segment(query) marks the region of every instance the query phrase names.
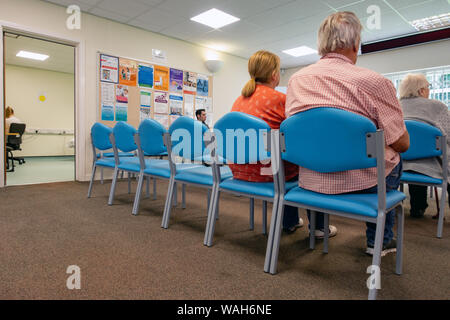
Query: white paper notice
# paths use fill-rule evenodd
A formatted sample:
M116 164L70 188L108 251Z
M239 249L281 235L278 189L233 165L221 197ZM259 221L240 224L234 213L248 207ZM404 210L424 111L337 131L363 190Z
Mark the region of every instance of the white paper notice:
M118 76L119 58L102 54L100 56L100 73L101 81L105 82L118 83Z
M184 97L184 115L187 116L194 118L194 95L189 94L185 94Z
M170 100L170 114L173 115L177 115L181 116L183 112L183 96L180 94L170 94L169 98Z
M169 116L166 114L156 114L155 112L154 116L154 120L156 120L157 121L167 129L169 126Z
M155 91L154 94L154 107L155 113L166 114L168 114L168 93L166 92Z
M102 82L101 85L101 103L105 105L109 105L114 104L115 98L114 84Z
M145 107L141 107L140 110L140 120L141 122L146 119L150 119L151 117L151 108Z

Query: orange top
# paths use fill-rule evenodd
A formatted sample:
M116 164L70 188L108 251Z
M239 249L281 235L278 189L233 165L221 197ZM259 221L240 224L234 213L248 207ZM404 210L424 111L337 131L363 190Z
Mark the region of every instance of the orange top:
M255 116L265 121L273 129L279 129L281 123L286 119L285 110L286 95L266 86L257 84L255 92L251 96L247 98L240 96L234 103L231 111L236 111L241 112ZM231 170L235 179L256 182L270 182L274 180L270 169L262 170L262 168L270 168L270 164L265 165L260 163L255 164L228 164ZM284 161L285 167L286 180L289 180L298 175L298 166L292 164Z

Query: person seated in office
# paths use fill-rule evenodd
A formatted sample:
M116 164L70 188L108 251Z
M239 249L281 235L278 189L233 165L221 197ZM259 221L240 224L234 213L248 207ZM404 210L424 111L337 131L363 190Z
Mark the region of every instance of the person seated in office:
M321 24L318 34L318 49L321 59L316 63L298 71L290 78L287 90L286 113L288 117L310 109L326 106L345 110L365 116L374 122L378 128L384 130L386 146L385 156L386 164L386 184L387 190L398 189L402 166L399 153L406 151L409 147L409 136L404 123L402 109L396 96L396 91L392 83L381 75L373 71L355 66L357 59L361 36L362 24L353 12L337 12L328 16ZM327 194L338 194L355 192L376 193L377 177L375 168L329 173L320 173L300 167L299 172L299 184L302 188L316 192ZM395 211L387 213L384 233L383 254L396 251L396 242L393 238L393 229L395 221ZM376 225L372 223L367 223L367 246L366 253L372 256L375 237Z
M14 111L9 105L5 110L5 132L9 134L9 130L12 123L22 123L21 120L14 115Z
M443 103L437 100L429 99L430 85L426 78L423 74L408 74L401 82L399 88L399 96L405 119L414 120L427 123L441 130L442 134L447 136L447 147L450 151L450 117L447 106ZM443 167L441 159L436 158L431 158L408 161L404 161L403 166L403 171L411 171L426 175L438 179L442 179L442 173ZM410 197L410 203L411 207L410 212L411 217L418 218L422 218L428 205L427 202L427 186L411 185L408 186ZM446 191L450 192L450 186L448 183ZM448 163L443 166L448 170L449 166Z
M209 127L206 122L206 113L205 109L199 109L195 112L197 120L200 121L209 129Z
M251 56L248 63L248 70L251 78L243 88L240 97L238 97L233 106L231 111L238 111L255 116L263 120L273 129L278 129L285 118L285 109L286 95L275 90L279 83L280 79L280 58L276 55L267 51L258 51ZM270 167L270 163L266 165L259 163L257 164L244 164L246 165L232 164L229 165L235 179L257 182L273 182L273 175L262 175L262 168L266 167ZM289 206L285 206L283 220L283 230L288 233L292 233L298 228L303 226L303 222L298 213L298 208ZM287 181L298 178L298 167L291 163L285 161L285 172ZM323 226L323 215L317 216L317 226Z

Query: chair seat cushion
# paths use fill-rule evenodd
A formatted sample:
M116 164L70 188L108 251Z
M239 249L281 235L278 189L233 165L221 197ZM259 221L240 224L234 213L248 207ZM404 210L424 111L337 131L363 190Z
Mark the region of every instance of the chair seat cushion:
M175 179L178 181L190 182L209 186L213 186L213 180L212 167L201 166L197 167L180 171L175 175ZM228 178L232 177L232 173L228 166L220 167L221 181L223 181Z
M414 182L432 184L442 184L442 179L438 179L427 176L422 174L407 172L403 172L401 178L401 182L412 183Z
M118 167L121 170L129 171L134 172L139 172L140 170L140 162L138 157L135 157L131 158L126 158L120 159L120 163ZM169 167L168 162L168 160L156 159L145 159L146 168L155 166L156 167Z
M135 155L134 153L130 153L120 152L118 153L119 157L134 157ZM113 152L109 152L107 153L103 153L103 156L103 157L108 158L112 158L114 157L114 153ZM100 158L102 155L102 154L98 153L97 156L97 158Z
M339 194L335 195L323 194L303 189L299 187L295 187L285 194L285 201L293 202L304 205L314 207L343 212L370 217L377 217L378 198L378 194ZM404 193L395 190L387 192L386 197L386 208L391 208L406 198Z
M115 162L114 158L100 158L100 159L96 161L96 165L99 166L114 168L115 166Z
M170 178L170 169L168 160L150 160L153 161L158 161L147 167L144 171L144 174L157 176L165 178ZM180 172L184 170L198 167L201 165L191 164L178 163L177 165L176 163L176 168L177 172Z
M273 182L251 182L232 178L224 181L220 184L220 188L227 190L246 194L251 195L262 196L266 197L273 198L275 193L274 190L274 186ZM298 180L286 182L285 186L286 190L290 190L298 185Z

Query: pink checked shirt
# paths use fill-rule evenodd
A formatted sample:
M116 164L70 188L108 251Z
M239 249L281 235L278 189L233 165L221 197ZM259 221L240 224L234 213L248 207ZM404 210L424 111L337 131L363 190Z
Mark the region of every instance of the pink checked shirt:
M402 109L397 99L395 89L392 83L381 75L373 71L356 66L346 57L339 54L331 53L326 55L316 63L300 70L291 77L287 88L286 113L287 117L306 110L319 107L334 107L356 113L371 119L378 128L384 130L386 145L385 153L386 167L386 177L400 161L399 154L389 146L398 140L404 133L406 129L404 122ZM337 194L367 189L376 185L376 168L354 170L332 173L320 173L299 167L299 186L305 189L327 194Z

